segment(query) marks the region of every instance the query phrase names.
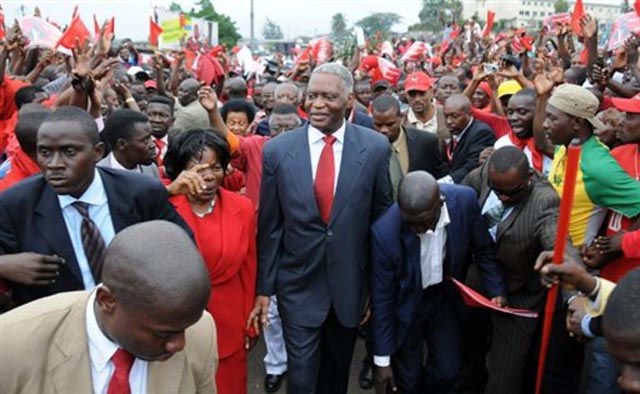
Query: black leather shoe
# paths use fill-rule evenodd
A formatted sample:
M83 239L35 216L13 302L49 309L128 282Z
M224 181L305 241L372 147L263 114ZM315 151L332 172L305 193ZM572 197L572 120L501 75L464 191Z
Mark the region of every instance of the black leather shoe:
M362 389L367 390L373 388L374 384L373 373L373 369L371 364L365 361L361 370L359 374L359 385Z
M283 377L284 375L267 374L265 377L264 386L266 392L269 393L273 393L277 392L280 388L282 384Z

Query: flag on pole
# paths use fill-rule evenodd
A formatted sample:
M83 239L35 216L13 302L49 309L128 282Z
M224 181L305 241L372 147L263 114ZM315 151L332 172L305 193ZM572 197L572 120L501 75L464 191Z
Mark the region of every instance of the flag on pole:
M488 37L490 34L493 28L496 13L492 11L488 11L487 14L487 22L483 31L482 34L483 37Z
M150 24L150 28L149 41L152 46L158 46L158 40L160 35L163 31L162 27L155 23L152 17L151 16L149 20Z
M85 42L91 36L87 28L81 20L79 16L76 16L72 21L69 26L64 32L57 43L56 48L60 46L70 49L75 48L77 40L81 44Z
M571 15L571 27L574 33L578 35L582 35L582 29L580 25L580 20L586 15L584 9L583 0L577 0L574 7L573 11Z

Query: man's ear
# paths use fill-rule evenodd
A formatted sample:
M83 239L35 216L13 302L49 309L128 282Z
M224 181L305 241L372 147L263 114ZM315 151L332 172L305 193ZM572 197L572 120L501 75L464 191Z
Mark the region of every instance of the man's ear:
M94 145L93 149L94 161L97 162L101 160L104 156L105 148L105 146L103 142L99 142Z
M100 285L96 290L96 302L98 306L102 313L108 315L112 315L116 307L117 302L113 295L111 289L104 285Z

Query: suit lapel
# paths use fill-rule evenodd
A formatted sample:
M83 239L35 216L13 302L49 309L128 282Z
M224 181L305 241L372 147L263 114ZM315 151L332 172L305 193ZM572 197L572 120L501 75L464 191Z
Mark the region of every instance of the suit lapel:
M491 190L488 186L488 163L482 166L480 177L481 183L481 189L479 197L479 204L482 209L491 191Z
M335 193L329 226L333 222L342 209L349 200L351 193L359 178L364 160L364 153L366 149L362 144L352 125L346 122L346 127L344 141L344 145L342 153L339 176Z
M171 394L178 393L185 365L186 359L183 351L175 354L168 360L161 362L150 362L148 365L148 375L147 379L148 391L150 393L164 393Z
M114 228L116 234L123 229L135 223L136 214L133 205L123 197L129 194L120 191L120 185L111 173L99 169L99 173L103 182L108 202L110 214Z
M53 190L46 184L42 191L42 194L36 206L35 224L44 239L48 242L52 249L58 252L67 262L66 266L79 282L83 283L82 277L63 216L57 196Z
M290 162L287 167L289 173L287 178L287 182L291 182L293 187L289 190L299 193L302 201L309 201L307 206L314 211L315 216L319 217L319 212L314 192L313 176L308 138L308 125L296 131L292 131L288 133L297 133L296 140L292 142L288 155Z
M93 390L92 386L90 360L88 348L88 339L85 322L85 307L90 293L84 293L76 302L53 338L53 345L50 350L49 356L48 373L57 392L61 394L66 393L91 393Z
M402 240L405 246L407 266L407 273L409 278L413 281L413 285L420 290L422 287L422 279L420 255L421 249L420 238L416 234L403 224L402 229Z

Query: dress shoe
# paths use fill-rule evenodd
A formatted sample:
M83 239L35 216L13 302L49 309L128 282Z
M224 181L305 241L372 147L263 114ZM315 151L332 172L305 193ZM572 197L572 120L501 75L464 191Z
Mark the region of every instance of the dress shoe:
M268 374L265 376L264 387L266 392L269 393L273 393L277 392L280 388L281 387L284 374L277 375L275 374Z
M361 370L359 374L359 385L363 390L368 390L374 387L373 370L372 365L368 362L364 362Z

